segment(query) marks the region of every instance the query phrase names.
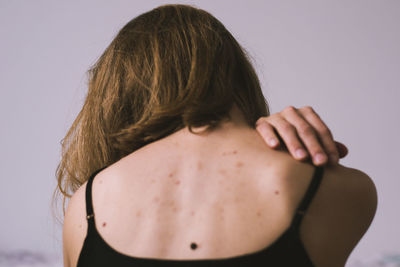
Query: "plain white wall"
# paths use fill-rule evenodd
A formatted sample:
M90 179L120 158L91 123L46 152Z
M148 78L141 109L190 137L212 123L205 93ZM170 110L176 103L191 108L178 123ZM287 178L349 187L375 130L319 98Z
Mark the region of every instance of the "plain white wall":
M124 0L102 1L97 0L83 1L0 1L0 116L1 130L0 147L1 151L0 206L0 251L29 250L61 255L61 227L53 221L50 211L51 194L56 185L55 169L60 159L60 142L81 108L86 91L86 71L102 53L122 26L134 17L157 6L167 3L189 3L208 11L219 19L252 55L262 84L264 93L270 104L272 113L278 112L288 105L299 107L311 105L331 129L336 140L344 143L349 149L349 155L341 160L341 164L364 171L374 180L378 191L378 209L372 225L349 258L349 264L387 253L400 253L400 208L398 164L400 148L399 104L400 96L400 2L395 0L323 1L230 1L226 0L178 1L130 1Z

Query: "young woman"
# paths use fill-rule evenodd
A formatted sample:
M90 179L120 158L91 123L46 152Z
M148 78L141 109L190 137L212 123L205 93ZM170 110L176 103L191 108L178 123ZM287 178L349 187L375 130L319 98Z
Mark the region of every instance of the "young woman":
M340 165L336 161L347 153L346 148L339 143L335 143L329 130L309 106L298 110L291 106L280 113L271 115L255 72L243 49L219 21L206 11L185 5L164 5L140 15L125 25L89 72L89 89L84 106L63 141L63 156L57 170L58 188L65 197L71 197L65 216L63 230L64 266L344 266L346 259L367 230L376 212L377 194L373 181L362 171ZM265 145L271 137L279 138L284 150L277 149L277 145ZM312 162L306 156L296 157L297 148L305 148L312 157ZM316 160L318 151L326 156L321 163Z

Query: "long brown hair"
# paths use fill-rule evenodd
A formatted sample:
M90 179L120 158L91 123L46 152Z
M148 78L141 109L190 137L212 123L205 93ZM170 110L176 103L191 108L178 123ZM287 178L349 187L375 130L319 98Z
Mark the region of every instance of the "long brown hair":
M83 107L62 141L62 158L56 170L56 175L58 184L53 194L53 203L60 191L63 196L63 215L65 215L65 202L88 178L94 171L111 164L145 145L169 135L187 126L192 133L192 127L207 126L206 131L210 131L216 127L220 121L229 117L230 110L235 103L242 113L249 126L254 128L258 117L270 115L267 102L263 95L258 78L247 53L238 43L218 19L207 12L190 5L162 5L138 16L127 23L119 32L97 61L88 71L88 91Z

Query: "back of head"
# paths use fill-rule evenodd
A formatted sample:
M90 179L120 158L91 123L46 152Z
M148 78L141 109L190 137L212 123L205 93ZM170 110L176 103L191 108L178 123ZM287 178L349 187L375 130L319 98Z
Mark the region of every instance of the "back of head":
M262 93L257 75L245 51L223 25L214 17L206 11L187 5L163 5L132 19L122 28L94 65L89 70L88 92L82 109L62 142L62 158L57 170L58 187L65 197L69 197L68 191L74 192L88 177L94 171L104 166L109 165L147 144L171 134L185 127L192 131L192 127L208 126L207 130L212 130L221 121L229 118L229 114L234 104L239 108L249 126L253 127L259 116L269 116L268 105Z

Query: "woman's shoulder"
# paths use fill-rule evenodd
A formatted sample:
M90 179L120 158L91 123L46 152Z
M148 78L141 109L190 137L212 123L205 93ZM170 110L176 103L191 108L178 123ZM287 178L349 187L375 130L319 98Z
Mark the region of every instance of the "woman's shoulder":
M375 185L372 179L363 171L339 164L334 166L324 166L322 179L319 187L308 209L304 218L301 235L302 239L313 258L314 262L318 263L322 266L335 263L329 266L343 266L352 251L367 231L375 215L377 204L377 193ZM313 171L315 170L316 166L299 162L291 162L289 159L287 168L291 173L290 179L293 184L304 187L293 191L293 203L299 203L303 197L311 181ZM297 177L301 177L303 173L307 173L308 179L306 186L299 181L296 181Z
M345 212L350 213L348 217L353 217L353 215L368 224L375 213L377 205L377 191L373 179L364 172L358 169L339 164L335 165L327 165L321 166L323 169L322 180L315 196L321 198L320 200L328 205L332 208L336 208L340 212ZM287 171L286 179L294 188L305 187L297 191L299 194L298 198L301 199L310 184L317 167L310 162L303 162L287 157L283 157L281 168ZM307 181L302 181L302 179Z
M314 262L321 266L343 266L349 255L367 231L375 215L377 207L377 191L373 179L361 170L343 165L323 165L322 180L303 218L300 235L307 249L313 257ZM261 150L254 159L259 161L258 167L265 163L266 175L262 176L260 180L274 179L274 184L278 183L285 192L285 206L288 212L288 219L292 217L308 190L317 167L310 160L302 161L296 160L286 151L269 151L264 154ZM269 182L263 191L268 190L271 184Z

